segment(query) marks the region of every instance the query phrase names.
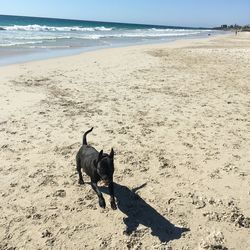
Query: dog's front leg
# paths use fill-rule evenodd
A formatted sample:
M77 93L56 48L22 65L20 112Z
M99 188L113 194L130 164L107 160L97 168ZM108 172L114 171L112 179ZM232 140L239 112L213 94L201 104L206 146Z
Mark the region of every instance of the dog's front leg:
M99 189L96 182L91 181L91 185L93 189L96 193L97 194L99 199L99 203L100 207L105 208L106 206L106 204L102 194Z
M115 210L117 209L114 196L114 191L113 182L110 182L109 186L110 200L111 207L114 211Z

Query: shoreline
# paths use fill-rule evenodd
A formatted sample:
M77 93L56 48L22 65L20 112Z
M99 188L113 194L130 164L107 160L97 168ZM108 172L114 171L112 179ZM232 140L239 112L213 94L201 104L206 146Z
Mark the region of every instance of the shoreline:
M74 56L93 51L96 51L108 49L122 48L138 46L156 45L172 43L179 41L191 40L212 38L222 36L227 36L232 34L226 33L228 34L214 34L210 37L204 35L200 37L196 37L178 38L173 38L168 41L160 41L140 42L133 44L126 43L121 45L117 44L104 46L99 46L76 48L54 49L39 49L32 51L28 50L30 49L13 49L11 55L5 58L0 59L0 67L11 65L16 65L16 64L47 60L55 58L62 58L70 56ZM1 51L5 57L5 50L8 50L8 48L1 48L0 54L1 56ZM17 54L15 54L15 50Z
M77 248L91 249L95 246L105 249L131 248L152 249L170 248L175 249L239 249L247 249L250 244L249 234L250 222L249 188L250 178L249 164L250 130L249 122L250 106L249 98L250 60L250 33L241 33L237 36L232 35L191 40L181 40L166 44L133 46L98 50L67 57L9 65L0 67L0 157L2 161L0 168L0 194L1 198L0 213L0 248L35 249L68 249ZM115 155L115 193L119 209L112 211L106 190L103 194L107 204L106 209L100 209L96 195L88 184L89 178L84 176L85 185L79 186L75 163L75 156L82 142L82 134L91 127L95 129L88 136L88 143L98 149L108 153L114 147Z

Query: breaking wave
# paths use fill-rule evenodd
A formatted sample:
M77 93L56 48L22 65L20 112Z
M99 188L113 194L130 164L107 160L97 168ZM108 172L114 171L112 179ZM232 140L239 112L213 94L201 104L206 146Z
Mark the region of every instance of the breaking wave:
M75 26L69 27L71 26L63 27L50 26L32 25L28 25L24 26L20 25L15 25L13 26L3 26L2 28L8 31L49 31L53 32L57 31L64 32L81 31L85 32L104 31L110 31L114 29L112 28L108 28L103 26L101 27L83 27Z

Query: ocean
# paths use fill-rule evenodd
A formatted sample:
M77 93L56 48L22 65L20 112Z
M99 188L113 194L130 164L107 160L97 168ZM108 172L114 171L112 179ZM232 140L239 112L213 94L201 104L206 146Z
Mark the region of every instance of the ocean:
M89 50L110 47L125 46L135 44L155 43L171 41L182 38L202 37L219 32L218 31L201 28L178 27L135 24L117 23L89 21L74 20L47 18L32 17L14 16L0 15L0 65L7 64L15 62L19 62L73 54Z

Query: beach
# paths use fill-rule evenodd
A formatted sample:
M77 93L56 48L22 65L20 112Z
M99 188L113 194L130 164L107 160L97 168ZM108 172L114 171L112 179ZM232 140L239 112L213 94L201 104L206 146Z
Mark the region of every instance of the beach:
M250 241L250 154L250 100L249 96L250 66L250 34L241 32L236 35L214 36L203 39L189 39L166 43L105 49L72 56L24 63L0 67L0 132L1 136L0 155L1 159L0 174L0 249L186 249L249 249ZM95 128L88 136L88 142L97 149L109 153L113 146L115 153L115 194L119 207L115 212L110 208L109 197L104 188L107 209L100 209L96 195L89 184L89 178L84 175L85 185L79 186L75 157L81 145L83 133L91 127Z

